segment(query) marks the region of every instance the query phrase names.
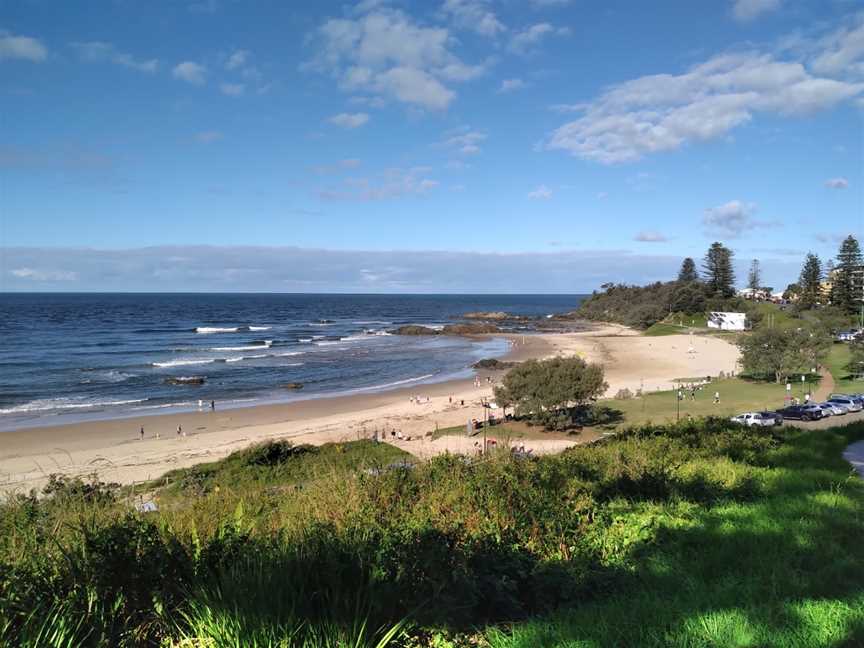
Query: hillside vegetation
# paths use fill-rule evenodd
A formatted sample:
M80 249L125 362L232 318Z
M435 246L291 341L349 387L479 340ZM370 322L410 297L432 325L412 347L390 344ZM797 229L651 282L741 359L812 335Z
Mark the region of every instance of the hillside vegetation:
M155 495L160 512L137 514L130 505L139 499L108 484L54 483L50 497L17 496L3 504L0 513L0 644L23 646L437 646L666 645L730 645L750 636L752 645L837 645L864 638L864 551L860 542L864 488L838 456L847 442L864 437L864 425L818 432L746 430L716 419L678 425L632 429L598 444L539 459L517 459L505 451L478 462L449 455L412 467L398 450L366 441L329 445L317 450L277 443L256 447L207 466L177 471Z

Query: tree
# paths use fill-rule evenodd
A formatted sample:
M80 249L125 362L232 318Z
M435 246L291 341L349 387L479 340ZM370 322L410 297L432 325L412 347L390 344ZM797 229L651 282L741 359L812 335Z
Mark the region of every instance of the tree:
M831 302L839 307L844 309L848 312L855 312L860 306L864 290L864 276L862 276L862 255L859 242L850 234L843 242L838 253L836 269L832 283Z
M691 281L679 285L672 294L670 305L670 310L674 312L680 312L691 314L704 313L706 309L706 305L705 292L701 284Z
M677 279L680 282L695 282L699 281L699 277L693 258L688 257L683 260Z
M864 342L859 341L850 345L850 358L845 368L852 379L859 379L864 378Z
M755 291L760 289L761 285L761 271L759 259L753 259L748 274L748 288Z
M521 363L505 375L500 386L495 386L494 393L497 402L501 407L514 406L517 416L527 416L547 426L572 424L574 409L584 406L604 393L608 388L601 365L588 363L577 357L543 360L531 360Z
M799 305L803 308L811 308L821 301L821 291L822 271L821 262L818 256L812 253L808 253L801 271L799 281Z
M818 328L802 327L796 329L760 328L750 334L742 337L738 344L741 354L741 362L745 373L754 378L772 379L779 384L794 375L807 374L824 360L831 345L831 338Z
M790 283L786 288L783 293L782 298L787 301L794 301L799 298L800 294L800 287L798 283Z
M705 282L711 294L727 298L735 294L734 286L735 280L732 264L733 252L718 242L714 242L706 254L703 264Z

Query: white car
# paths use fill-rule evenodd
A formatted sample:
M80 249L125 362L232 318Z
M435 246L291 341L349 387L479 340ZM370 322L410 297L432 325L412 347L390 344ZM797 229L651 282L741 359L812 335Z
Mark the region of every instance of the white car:
M849 410L845 407L837 403L826 402L815 405L824 411L825 415L834 416L838 416L847 414Z
M831 397L828 401L828 403L840 405L845 408L850 412L858 412L862 410L862 406L855 400L849 397L837 395Z
M759 412L748 412L733 417L729 420L747 426L760 426L767 427L775 425L775 421L773 418L763 417Z

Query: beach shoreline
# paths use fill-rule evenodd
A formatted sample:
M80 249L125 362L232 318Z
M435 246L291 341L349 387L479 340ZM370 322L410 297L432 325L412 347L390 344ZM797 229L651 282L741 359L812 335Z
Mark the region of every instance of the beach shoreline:
M385 391L305 399L286 403L257 405L212 411L171 413L28 428L0 433L0 490L18 492L41 487L52 473L85 477L96 472L101 480L130 484L154 479L173 469L219 459L250 444L273 439L287 439L314 444L370 438L375 432L388 434L388 440L422 458L445 452L469 451L458 443L429 439L436 429L465 425L471 418L484 418L483 400L492 397L493 384L504 372L477 370L479 387L470 378L429 384L420 383ZM668 387L693 360L685 355L687 335L651 339L618 325L604 325L578 333L505 334L511 349L500 359L515 362L558 355L575 355L604 364L609 385L607 396L622 388L654 390ZM700 353L697 375L731 370L737 360L737 349L715 338L698 338ZM552 441L535 444L537 452L558 451L576 442ZM397 441L391 434L397 431L412 441ZM140 427L144 426L144 439L140 439Z

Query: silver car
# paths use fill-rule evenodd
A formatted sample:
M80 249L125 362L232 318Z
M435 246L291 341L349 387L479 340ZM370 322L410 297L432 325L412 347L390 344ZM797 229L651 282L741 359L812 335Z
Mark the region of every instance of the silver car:
M839 405L847 409L848 412L858 412L862 410L862 406L856 400L851 397L838 395L834 395L826 402L833 404Z
M837 416L844 415L848 413L848 409L841 405L837 403L826 402L815 405L824 411L824 413L829 416Z

